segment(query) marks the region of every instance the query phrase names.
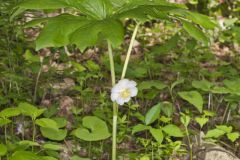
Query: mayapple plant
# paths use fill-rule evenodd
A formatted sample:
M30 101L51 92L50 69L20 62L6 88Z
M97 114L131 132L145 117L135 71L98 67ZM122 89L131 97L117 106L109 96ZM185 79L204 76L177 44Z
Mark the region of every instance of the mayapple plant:
M118 105L122 105L127 102L133 97L137 95L136 82L124 78L125 77L134 43L140 25L149 20L162 20L177 23L181 23L184 30L191 36L197 40L201 41L205 45L209 45L209 40L202 30L205 29L213 29L216 27L216 23L214 22L207 16L188 11L185 6L168 2L164 0L26 0L20 3L19 3L14 14L16 15L27 10L49 10L54 11L58 9L62 11L60 15L53 17L48 17L35 19L27 23L25 27L41 26L43 28L36 41L36 51L48 47L65 47L69 45L76 45L82 52L88 47L93 46L99 42L106 41L108 48L109 58L111 70L112 89L111 98L113 102L113 119L112 142L112 160L116 160L117 155L116 150L117 140L116 142L117 130ZM119 46L124 41L124 25L123 21L126 19L130 19L135 20L136 24L127 53L121 76L121 80L116 84L113 49Z

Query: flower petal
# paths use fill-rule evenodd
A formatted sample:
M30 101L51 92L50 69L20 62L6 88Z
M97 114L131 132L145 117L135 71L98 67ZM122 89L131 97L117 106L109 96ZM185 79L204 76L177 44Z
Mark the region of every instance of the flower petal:
M120 98L117 98L116 100L117 104L122 105L124 104L124 99Z
M111 95L111 99L112 101L116 101L119 95L118 93L114 92L112 92Z
M132 87L136 87L137 83L134 81L129 81L127 85L127 87L132 88Z
M129 81L128 79L123 79L119 81L118 84L122 86L126 86L125 87L128 85Z
M130 87L131 97L135 97L137 95L138 91L139 90L135 87L131 88Z
M129 98L125 98L124 101L125 103L130 101L131 97L127 97Z

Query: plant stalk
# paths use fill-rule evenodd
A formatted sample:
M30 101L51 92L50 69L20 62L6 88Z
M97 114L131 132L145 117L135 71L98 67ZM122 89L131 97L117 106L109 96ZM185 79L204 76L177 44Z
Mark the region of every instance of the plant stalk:
M113 124L112 135L113 133L112 137L113 135L112 140L112 160L116 160L117 154L117 125L118 109L118 105L115 103L113 103Z
M32 141L35 142L36 132L36 126L35 119L32 120L33 130L32 137ZM34 146L32 146L32 152L34 150Z
M115 103L113 103L113 118L112 135L112 160L116 160L117 154L117 123L118 109L118 105ZM111 73L112 86L114 86L116 82L115 73L114 61L113 56L112 49L110 41L108 41L108 49L110 65Z
M193 160L193 156L192 145L189 134L188 128L186 126L185 128L186 132L189 145L190 152L189 150L190 154L190 160Z
M133 47L137 33L140 25L140 23L137 23L137 24L134 30L131 40L128 50L124 65L122 73L121 79L125 79L124 78L126 74L127 69L130 58L133 48Z
M108 41L108 48L109 58L110 64L111 74L112 86L114 86L116 82L115 73L115 71L114 62L112 49L110 41Z
M35 103L37 98L37 91L40 77L42 72L43 64L43 59L40 59L40 61L41 65L37 76L34 90L33 103Z
M5 125L4 128L4 134L5 140L5 144L7 144L7 140L8 142L7 137L7 125Z

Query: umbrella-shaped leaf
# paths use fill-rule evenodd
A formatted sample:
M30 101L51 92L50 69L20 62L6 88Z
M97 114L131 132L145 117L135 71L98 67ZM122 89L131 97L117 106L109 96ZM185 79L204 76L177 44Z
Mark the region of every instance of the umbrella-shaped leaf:
M187 33L188 31L188 34L197 40L202 42L207 46L209 44L209 40L203 32L197 27L193 24L189 22L185 21L182 20L183 26L183 27L186 31Z
M97 21L97 20L87 24L81 27L71 34L71 38L70 39L71 43L75 44L82 50L84 50L86 47L95 45L99 40L109 40L114 47L115 45L115 47L121 44L123 40L124 36L124 29L122 24L120 21L111 19L107 19L105 20Z
M79 16L75 16L68 14L62 14L62 15L48 19L47 23L41 32L36 41L36 49L38 50L42 48L49 47L59 47L64 46L69 44L69 35L71 34L80 27L90 22L90 21L83 17Z
M81 0L80 2L76 2L74 3L75 7L81 11L81 12L94 19L98 19L99 20L107 18L112 12L112 5L109 0Z

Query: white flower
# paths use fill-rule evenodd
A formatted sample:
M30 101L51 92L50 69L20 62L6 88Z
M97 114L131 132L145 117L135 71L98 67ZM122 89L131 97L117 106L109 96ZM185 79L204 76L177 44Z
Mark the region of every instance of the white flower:
M112 88L111 93L111 100L114 102L119 103L117 104L122 105L127 102L130 101L131 97L133 97L137 95L138 89L136 87L137 83L133 81L131 81L127 79L122 79L124 80L121 80Z

